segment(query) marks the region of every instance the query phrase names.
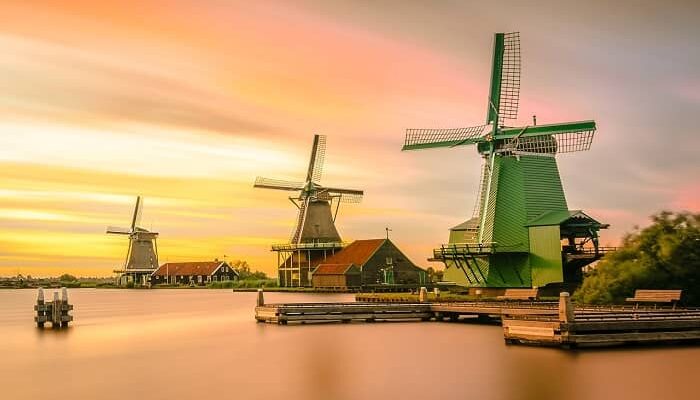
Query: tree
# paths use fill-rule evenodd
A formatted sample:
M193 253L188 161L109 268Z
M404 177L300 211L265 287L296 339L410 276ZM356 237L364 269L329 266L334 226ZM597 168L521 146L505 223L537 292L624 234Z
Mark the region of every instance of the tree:
M68 274L64 274L60 276L59 277L59 281L64 282L73 282L78 280L75 276Z
M428 281L434 283L441 282L443 278L444 272L445 271L440 270L436 270L432 267L428 267L426 271L428 275Z
M582 286L574 295L574 301L596 304L623 303L625 298L633 296L635 289L683 289L683 302L687 305L700 306L700 214L684 212L676 213L665 211L652 216L652 225L625 236L622 247L612 254L606 255L590 273L585 276Z
M253 271L249 265L246 260L237 260L231 263L231 265L234 269L238 271L240 280L263 280L270 279L265 273L257 270Z

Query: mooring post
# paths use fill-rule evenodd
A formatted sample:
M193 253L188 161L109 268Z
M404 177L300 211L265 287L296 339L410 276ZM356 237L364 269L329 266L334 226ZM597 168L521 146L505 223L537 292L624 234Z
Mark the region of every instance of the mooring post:
M264 299L263 289L261 288L257 290L257 304L255 304L259 307L265 306Z
M571 300L569 292L561 292L559 302L559 321L563 323L567 323L574 322L575 318L574 309Z
M37 306L35 307L36 311L36 319L38 327L43 328L44 324L44 318L45 314L44 305L45 304L43 288L38 288Z
M421 287L419 293L419 302L422 303L427 301L427 288L425 287Z
M59 327L61 319L61 301L59 298L59 294L56 290L53 295L52 310L52 328Z
M67 318L63 318L68 315L68 295L66 287L61 287L61 305L59 314L60 316L59 322L61 327L67 327L68 323Z

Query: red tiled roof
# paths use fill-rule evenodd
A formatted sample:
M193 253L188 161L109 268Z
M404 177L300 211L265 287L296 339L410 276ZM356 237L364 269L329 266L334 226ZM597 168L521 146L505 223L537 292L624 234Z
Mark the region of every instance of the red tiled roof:
M352 267L353 264L329 264L325 263L319 265L313 272L314 275L344 275L348 269Z
M352 243L333 255L327 258L322 264L354 264L358 266L364 265L369 259L379 248L385 241L387 239L371 239L367 240L357 240Z
M170 263L166 263L162 265L153 273L154 275L165 276L183 275L187 276L192 275L210 275L215 272L217 268L223 264L228 265L220 261L209 261L207 262L190 262Z

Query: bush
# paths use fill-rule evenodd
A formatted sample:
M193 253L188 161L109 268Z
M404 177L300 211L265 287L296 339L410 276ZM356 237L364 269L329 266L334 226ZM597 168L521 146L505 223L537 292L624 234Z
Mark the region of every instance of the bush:
M623 303L626 297L633 297L635 289L683 289L683 300L686 305L700 306L700 214L684 213L673 213L666 211L652 216L653 224L642 230L626 235L621 248L614 253L608 255L585 277L582 285L574 295L574 300L581 303L600 304Z
M58 277L59 281L64 282L71 282L78 281L78 280L75 276L68 274L64 274Z

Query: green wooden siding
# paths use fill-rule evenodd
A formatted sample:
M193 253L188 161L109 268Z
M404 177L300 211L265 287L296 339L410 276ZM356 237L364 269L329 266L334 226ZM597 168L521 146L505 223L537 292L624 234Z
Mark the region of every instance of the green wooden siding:
M523 186L523 190L525 201L526 221L530 221L546 212L555 211L568 211L566 200L555 158L546 156L520 156L520 165L522 166Z
M530 264L532 272L532 286L543 286L549 283L558 282L563 282L562 260L560 238L560 229L557 224L552 226L537 226L529 228L530 244Z
M497 243L497 252L528 252L528 241L527 228L525 228L526 219L524 206L525 202L523 186L523 173L521 163L516 157L498 157L495 163L499 165L498 190L496 194L496 207L493 234L493 241Z

